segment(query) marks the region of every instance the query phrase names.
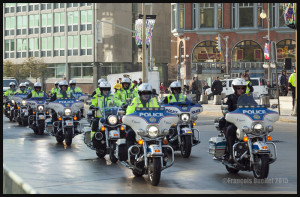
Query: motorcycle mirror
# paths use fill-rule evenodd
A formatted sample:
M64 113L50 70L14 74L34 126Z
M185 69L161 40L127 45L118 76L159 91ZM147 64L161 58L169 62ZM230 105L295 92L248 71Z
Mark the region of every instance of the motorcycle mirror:
M271 107L273 109L278 108L278 104L272 104Z
M123 111L118 111L118 115L121 116L122 116L126 113Z

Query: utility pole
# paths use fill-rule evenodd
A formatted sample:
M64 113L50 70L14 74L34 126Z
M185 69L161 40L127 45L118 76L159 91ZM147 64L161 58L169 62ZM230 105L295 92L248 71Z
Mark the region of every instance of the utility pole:
M145 28L146 24L145 26L146 17L145 8L145 3L142 3L142 13L143 17L142 30L142 56L143 60L142 67L142 81L143 83L147 83L148 81L146 73L147 72L146 63L146 54L145 56L146 48L146 41Z
M268 35L269 51L269 57L268 72L268 80L270 84L271 85L272 85L271 82L271 66L270 68L271 64L270 66L271 62L271 56L270 58L271 54L271 46L270 31L270 5L269 7L270 3L268 3L268 13L267 17L268 23Z
M295 53L295 58L296 62L295 60L296 77L296 81L295 94L294 106L293 111L291 115L293 116L297 116L297 29L295 29L296 42ZM296 15L295 17L297 20L297 12L294 14ZM297 7L297 3L296 3L293 5Z

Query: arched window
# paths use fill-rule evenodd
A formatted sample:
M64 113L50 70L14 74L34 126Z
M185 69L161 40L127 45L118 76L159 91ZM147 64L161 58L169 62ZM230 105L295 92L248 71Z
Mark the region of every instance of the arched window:
M232 55L232 60L235 62L262 62L263 60L263 51L260 45L257 43L251 40L246 40L239 43L234 47Z
M295 62L295 54L296 42L294 40L290 39L286 39L277 43L277 61L280 62L284 62L284 59L287 58L292 58L292 62Z
M196 46L193 52L193 56L192 61L196 63L197 62L219 62L221 57L221 56L218 50L216 49L217 43L213 41L203 41Z

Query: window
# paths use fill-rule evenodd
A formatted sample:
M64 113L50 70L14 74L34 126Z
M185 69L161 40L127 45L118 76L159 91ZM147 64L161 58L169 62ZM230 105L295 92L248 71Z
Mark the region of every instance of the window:
M41 6L41 10L47 10L51 9L52 5L51 7L51 3L42 3Z
M54 56L64 56L65 46L65 36L55 36L54 39Z
M184 4L179 4L179 27L180 29L184 29L185 27L184 26L185 16L185 12L184 8L185 10Z
M176 4L172 4L172 25L171 23L172 27L172 30L176 28Z
M211 62L211 61L215 62L219 62L221 57L219 51L216 49L217 43L213 41L203 41L196 46L193 52L193 62Z
M289 39L285 39L277 43L276 48L277 46L277 58L278 62L284 62L285 58L292 58L292 62L295 62L296 60L296 42L293 40Z
M83 6L91 6L93 4L91 3L80 3L81 8Z
M93 68L90 63L78 63L74 64L71 64L71 78L85 78L92 77L93 75Z
M54 3L54 9L64 8L64 3Z
M232 3L231 6L231 14L232 12L231 17L231 28L236 28L235 22L236 18L235 20L236 16L236 12L235 14L236 8L235 3Z
M223 4L221 3L216 4L218 5L218 28L223 28Z
M270 6L271 11L270 16L270 27L275 27L275 16L276 4L274 3L270 3L271 8Z
M255 42L251 40L245 40L236 45L236 46L233 50L233 56L232 58L234 62L262 62L263 60L263 51L260 45Z
M14 13L15 11L15 3L5 3L5 13Z
M39 39L37 38L29 38L29 43L28 47L29 51L29 55L27 56L32 57L39 57Z
M39 32L39 15L29 15L29 34L38 34Z
M26 58L27 48L27 39L17 39L17 58Z
M192 12L192 28L195 29L197 28L196 19L197 16L195 15L197 15L196 12L197 14L196 9L196 5L198 5L194 3L193 5Z
M78 3L67 3L67 8L74 7L78 7Z
M25 35L26 35L27 27L27 16L17 16L17 35L22 35L20 34Z
M54 33L59 32L64 32L65 18L65 12L57 12L59 13L54 13Z
M81 35L81 46L80 55L92 55L92 35Z
M50 14L42 14L41 17L41 34L46 33L51 33L52 27L52 13L48 13Z
M254 21L253 12L254 8L253 3L239 3L239 27L254 27Z
M8 58L14 58L14 44L16 42L12 39L10 40L5 40L5 59Z
M66 13L68 14L68 29L69 33L71 31L78 31L78 11L73 11L75 12L70 12Z
M260 28L263 28L263 20L260 16L260 15L262 11L262 3L257 3L257 20L258 24L256 25Z
M29 6L28 11L39 11L39 4L37 3L30 3Z
M200 8L200 28L213 28L214 26L214 3L200 3L199 10Z
M14 35L14 31L16 23L16 17L5 17L5 36Z
M50 72L49 71L48 77L51 78L63 78L61 77L65 76L65 64L52 64L54 65L49 65L48 68Z
M53 40L52 37L42 37L41 40L41 57L51 57L52 55L52 44Z
M78 45L79 39L78 41L78 36L68 36L68 56L77 56L78 54Z
M279 8L279 16L278 14L279 20L279 27L287 27L285 23L284 16L284 11L285 13L284 7L285 9L284 3L278 3L279 5L278 4Z
M80 31L92 30L92 16L93 18L92 10L83 10L85 11L81 11L81 20Z
M27 8L27 3L17 3L17 9L16 7L17 12L26 12Z

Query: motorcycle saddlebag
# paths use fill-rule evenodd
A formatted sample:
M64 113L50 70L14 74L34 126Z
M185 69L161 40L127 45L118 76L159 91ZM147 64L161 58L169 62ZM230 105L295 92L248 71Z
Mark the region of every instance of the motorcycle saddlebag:
M209 144L209 153L217 158L218 158L222 157L225 153L226 145L226 141L225 137L212 137L211 139L210 137Z

